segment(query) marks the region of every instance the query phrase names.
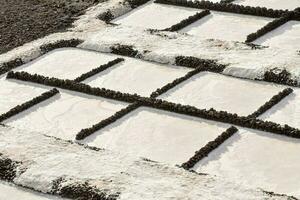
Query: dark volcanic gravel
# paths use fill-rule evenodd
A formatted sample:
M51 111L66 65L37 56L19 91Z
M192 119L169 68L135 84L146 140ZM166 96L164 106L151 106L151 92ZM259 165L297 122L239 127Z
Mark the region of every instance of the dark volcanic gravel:
M88 7L103 0L1 0L0 13L0 54L8 51L23 44L34 40L55 32L63 31L70 26L77 16L83 14Z

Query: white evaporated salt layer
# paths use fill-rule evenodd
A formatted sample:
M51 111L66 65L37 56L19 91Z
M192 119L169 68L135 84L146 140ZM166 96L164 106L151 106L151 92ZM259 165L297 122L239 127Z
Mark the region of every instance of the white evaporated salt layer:
M42 93L47 91L47 89L30 85L20 81L1 78L0 81L0 114L4 114L5 113L16 106L26 102L42 94Z
M272 121L283 125L287 124L293 127L298 128L300 129L300 89L294 88L294 92L288 96L286 97L277 104L267 111L267 112L260 116L260 118L268 121Z
M80 75L100 66L116 58L114 56L107 54L95 53L97 52L83 50L76 48L61 48L52 51L16 69L22 71L24 71L33 74L37 74L45 76L58 78L63 79L74 79L80 76Z
M270 32L254 41L255 44L259 44L267 46L271 46L280 48L285 49L299 50L300 48L300 22L298 21L289 21L276 29Z
M276 200L289 198L282 196L271 197L255 187L249 188L222 178L208 175L201 175L189 172L181 168L169 165L148 161L126 154L118 153L107 150L103 150L95 151L76 144L72 144L68 142L43 135L41 133L4 127L0 127L0 149L1 155L14 161L21 161L20 165L17 170L26 168L24 173L20 174L12 181L16 184L26 186L44 192L51 192L54 185L54 181L62 177L66 180L65 185L88 182L92 186L96 187L99 192L103 191L108 194L116 194L118 191L120 195L117 199L124 200L152 200L156 199L163 200L180 200L184 199L195 200L203 199L226 200L255 199L269 199Z
M208 109L213 108L217 110L221 110L239 114L240 115L248 115L252 113L269 100L276 94L284 88L284 87L273 84L262 82L255 82L255 81L239 79L222 75L209 72L203 72L196 75L172 89L161 95L159 98L173 102L182 104L195 106L202 109Z
M199 9L188 8L176 6L160 4L152 3L154 2L150 2L137 8L128 13L117 18L111 21L114 23L131 26L137 26L145 28L159 29L163 29L168 28L175 24L179 23L180 21L189 17L197 13L203 11Z
M281 0L235 0L233 3L242 5L247 6L258 7L256 6L263 7L282 10L288 9L289 10L293 10L298 7L300 7L300 1L298 0L288 0L284 2Z
M181 164L189 160L194 154L198 150L214 139L227 129L230 126L214 122L201 119L154 109L142 107L136 110L109 126L87 138L84 142L90 145L139 156L145 157L152 160L173 164Z
M16 185L5 183L7 182L0 182L0 199L3 200L64 200L61 198L57 197L48 195L41 193L34 192L30 190L15 186Z
M296 139L264 132L245 129L240 128L240 131L229 139L214 151L210 153L208 157L200 161L194 168L197 172L206 173L220 177L228 178L238 184L245 186L252 186L264 189L264 190L291 195L300 198L300 175L299 171L300 165L300 158L299 154L300 148L300 140Z
M56 136L56 137L70 140L74 140L77 133L84 128L88 128L106 118L125 107L128 104L98 97L87 95L75 92L70 92L65 90L61 90L61 93L7 120L3 122L10 126L26 129L34 131L39 131L51 136Z
M248 34L255 32L262 27L272 20L271 18L259 17L243 15L229 13L223 12L216 12L212 11L211 14L180 30L180 32L186 32L201 38L202 39L217 39L235 41L239 41L244 42Z
M163 65L151 62L143 61L139 59L124 57L125 61L118 64L86 80L85 83L93 87L105 88L132 94L136 93L144 96L148 96L157 89L160 88L178 78L183 76L187 73L192 70L188 68L168 65Z

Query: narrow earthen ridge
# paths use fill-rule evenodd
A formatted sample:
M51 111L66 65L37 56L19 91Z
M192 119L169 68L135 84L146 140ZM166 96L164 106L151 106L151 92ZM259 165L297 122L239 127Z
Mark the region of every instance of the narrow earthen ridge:
M227 12L232 13L249 15L267 17L276 18L280 17L284 14L289 12L293 12L293 11L269 9L264 7L254 7L239 5L237 4L215 3L208 1L198 1L178 0L155 0L155 3L157 3L173 5L185 7L197 8L202 9L207 9L216 11Z
M299 82L298 84L297 80L292 79L291 75L290 71L289 73L286 69L280 69L274 68L265 72L264 75L263 81L272 82L279 84L293 86L298 86L299 88Z
M292 93L293 93L293 89L291 88L287 88L285 89L272 97L272 98L263 105L256 111L247 117L253 118L257 118L258 117L277 104L283 99Z
M131 57L136 57L138 54L138 50L135 50L133 46L127 45L115 44L110 47L111 51L111 53L115 54L120 55Z
M121 101L130 103L134 103L136 102L141 104L141 106L145 106L153 108L186 115L227 123L249 128L286 136L296 138L300 138L300 130L286 125L283 126L279 124L273 122L265 121L249 117L241 116L224 111L217 111L212 108L208 110L204 109L199 109L193 106L177 104L159 99L144 97L134 94L135 95L115 91L102 88L94 88L89 86L85 84L79 83L69 80L60 80L60 79L44 77L39 75L32 75L26 72L9 72L6 78L12 78L24 81L28 81L47 85L84 93L87 94Z
M48 52L55 49L67 47L75 47L82 43L84 41L77 39L73 39L69 40L60 40L53 43L51 43L40 46L40 55L37 56L40 56L47 53ZM2 65L0 68L0 75L4 74L10 71L11 70L16 68L30 61L26 60L25 62L22 58L17 58L15 59L10 61L2 64Z
M38 104L50 98L59 93L59 91L55 88L53 89L43 93L40 95L20 105L18 105L11 109L7 112L1 115L0 116L0 122L2 122L7 119L20 113Z
M271 197L279 197L280 198L285 197L289 200L299 200L299 199L293 196L288 195L284 194L280 194L270 191L263 190L261 191Z
M220 72L224 70L225 69L221 66L217 67L213 67L213 68L209 66L200 66L195 69L195 70L188 72L185 76L175 79L173 82L169 83L162 87L157 89L157 90L150 95L151 98L155 98L171 89L175 87L181 83L188 80L189 79L194 76L201 72L206 71L210 71L219 73Z
M238 131L238 130L236 127L232 126L229 128L215 139L215 140L209 142L203 147L199 150L195 152L194 156L192 157L186 162L181 165L183 168L188 170L194 167L199 161L208 156L211 152L217 148L224 142ZM200 132L199 134L201 134Z
M113 115L103 120L89 128L83 129L76 135L76 140L82 140L96 132L111 124L120 119L126 115L140 107L141 104L139 103L134 103L124 108L117 112Z
M194 15L187 17L189 18L184 19L178 23L174 25L173 25L170 27L162 30L165 31L171 31L173 32L178 31L189 25L193 23L210 14L210 11L209 10L205 10L201 12L198 12Z
M259 38L276 29L286 23L292 19L292 17L291 13L287 13L283 16L268 23L263 27L255 32L248 35L246 40L245 42L249 43L254 41Z
M198 58L191 56L178 56L176 57L175 58L175 63L173 63L177 66L182 66L190 68L196 68L200 66L205 66L207 67L207 71L213 71L218 73L222 72L225 68L227 66L220 64L218 64L215 60L203 59Z
M76 82L72 80L65 79L65 80L55 78L51 78L39 75L36 74L32 75L26 72L14 72L12 71L7 74L7 78L10 79L10 78L25 81L42 84L44 85L61 88L64 89L83 93L91 95L98 96L110 99L117 100L129 103L132 103L136 101L139 97L138 95L134 94L134 95L111 90L103 88L95 88L85 84Z
M62 177L54 181L52 185L52 190L51 194L60 196L64 198L76 199L89 200L116 200L120 194L108 195L103 191L99 191L99 189L94 186L91 186L88 181L84 182L78 182L71 184L66 184L63 182L67 181Z
M113 66L119 63L124 61L126 59L122 58L117 58L117 59L110 61L109 62L98 67L93 69L92 70L88 72L83 74L75 79L73 80L76 82L81 82L99 73L104 71Z
M0 153L0 180L9 181L11 181L16 177L17 173L17 167L20 163L21 162L17 162L5 157Z

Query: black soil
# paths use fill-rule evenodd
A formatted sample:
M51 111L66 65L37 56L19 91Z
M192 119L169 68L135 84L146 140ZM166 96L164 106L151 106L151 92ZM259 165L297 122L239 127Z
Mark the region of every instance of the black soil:
M0 54L4 53L14 48L22 45L26 43L45 36L52 33L63 31L70 27L72 23L79 15L84 14L85 10L96 3L103 1L104 0L1 0L0 13Z

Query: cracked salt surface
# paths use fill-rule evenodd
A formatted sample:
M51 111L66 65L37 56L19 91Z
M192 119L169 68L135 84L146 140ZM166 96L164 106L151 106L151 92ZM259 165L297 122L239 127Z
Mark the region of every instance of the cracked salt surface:
M300 174L298 173L300 166L300 158L299 154L300 148L300 140L283 136L257 131L240 128L240 131L224 143L217 149L212 152L209 156L198 163L194 168L197 172L208 173L219 177L228 178L238 184L257 187L269 191L273 191L277 193L282 193L295 196L295 197L300 198Z
M269 22L274 20L270 18L251 16L221 12L216 12L212 11L211 14L184 28L179 32L186 32L201 38L202 39L217 39L235 41L239 41L244 42L248 34L255 32Z
M9 184L5 182L0 181L0 199L3 200L63 200L63 199L58 197L42 194L43 193L34 192L31 190L26 189L18 187L12 184Z
M185 162L194 155L194 153L209 142L215 139L219 135L226 130L230 126L223 124L196 118L148 108L142 107L131 113L109 126L87 138L84 142L85 143L90 145L139 156L145 157L152 160L174 164L181 164Z
M281 48L285 49L298 50L300 49L300 22L298 21L289 21L276 29L270 32L254 41L255 44L258 44L268 46L272 46Z
M31 130L43 132L45 134L69 140L74 140L77 133L83 128L87 128L112 115L126 106L128 104L98 97L91 96L79 93L61 90L61 93L11 118L3 122L10 126Z
M285 10L286 9L290 10L294 10L295 8L300 7L300 1L298 0L288 0L284 2L281 0L236 0L232 3L243 5L246 6L250 6L257 7L257 6L261 7L265 7L275 9L281 9Z
M8 80L4 78L0 78L0 114L6 113L8 111L18 105L30 100L35 97L47 91L47 89L40 87L33 86L20 81L12 80Z
M280 102L270 109L259 118L269 121L272 121L283 125L286 124L291 125L289 126L295 127L300 129L300 89L298 88L294 88L294 92L288 96L286 97Z
M146 28L159 29L163 29L168 28L173 25L180 22L180 21L189 17L190 16L202 11L199 9L187 8L175 6L159 4L153 3L151 0L150 2L133 10L132 11L113 20L112 21L113 23L125 25L130 26L137 26Z
M104 64L114 59L115 57L111 55L107 54L103 54L90 51L82 50L75 48L61 48L52 51L42 56L37 59L16 69L18 70L27 72L33 74L37 74L45 76L58 78L63 79L74 79L82 74L87 72Z
M165 100L186 105L191 105L202 109L204 108L208 109L213 108L217 110L221 110L245 116L251 114L255 111L267 101L284 88L284 87L273 84L262 82L258 82L247 80L239 79L209 72L203 72L196 75L190 79L180 84L174 88L163 94L158 98Z
M143 61L139 59L135 59L124 57L125 61L114 66L84 81L87 84L96 87L105 88L132 94L136 93L143 96L148 96L158 88L160 88L178 78L183 76L187 73L192 70L188 68L168 65L162 65L155 63Z

